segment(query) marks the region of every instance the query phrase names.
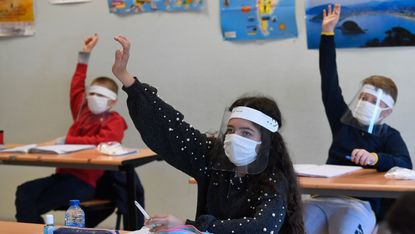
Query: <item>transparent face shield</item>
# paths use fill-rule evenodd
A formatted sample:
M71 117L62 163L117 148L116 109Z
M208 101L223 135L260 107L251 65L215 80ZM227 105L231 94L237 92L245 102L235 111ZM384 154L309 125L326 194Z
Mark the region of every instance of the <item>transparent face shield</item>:
M365 84L357 94L349 105L348 109L341 119L343 123L351 126L374 135L380 135L384 131L387 126L382 123L385 118L391 113L394 105L394 101L392 97L386 93L381 89L369 84Z
M212 169L216 170L237 172L239 174L257 174L262 172L268 165L268 157L270 152L272 131L276 132L278 129L278 123L263 113L252 108L242 106L233 108L231 113L227 108L224 114L218 136L214 145L213 153L211 158L212 162Z

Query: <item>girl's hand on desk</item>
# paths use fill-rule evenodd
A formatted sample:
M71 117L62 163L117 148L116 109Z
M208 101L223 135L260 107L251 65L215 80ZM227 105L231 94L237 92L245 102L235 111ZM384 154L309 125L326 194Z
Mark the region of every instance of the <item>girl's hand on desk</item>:
M184 225L185 223L186 222L182 220L175 217L171 215L155 215L150 219L145 221L144 224L145 226L149 227L151 232L156 232L156 233L163 229L172 228L180 225Z
M112 71L115 76L122 82L125 87L129 87L130 86L134 83L134 79L133 76L131 76L127 70L127 66L129 58L130 44L130 43L127 38L121 35L114 37L114 40L118 42L122 47L122 49L120 49L116 50L114 63L112 67Z

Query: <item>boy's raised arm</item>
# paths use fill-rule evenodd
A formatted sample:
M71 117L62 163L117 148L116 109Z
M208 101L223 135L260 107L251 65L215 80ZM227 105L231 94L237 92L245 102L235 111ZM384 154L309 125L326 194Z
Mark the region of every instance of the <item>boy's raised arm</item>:
M328 9L323 9L323 16L322 29L322 33L333 33L334 31L334 29L339 20L341 9L341 8L340 4L335 4L333 10L331 6L332 5L328 5Z

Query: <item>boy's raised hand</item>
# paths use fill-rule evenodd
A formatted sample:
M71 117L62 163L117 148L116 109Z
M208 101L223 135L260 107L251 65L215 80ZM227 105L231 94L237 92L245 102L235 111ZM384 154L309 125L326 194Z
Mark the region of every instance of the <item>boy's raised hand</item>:
M97 43L99 38L97 33L96 32L93 36L88 36L84 41L84 43L83 50L81 51L85 52L90 53Z
M114 36L114 40L118 42L122 47L122 49L117 49L115 55L115 60L112 69L113 74L123 83L123 85L127 87L134 83L134 78L128 73L127 68L128 61L129 59L130 43L126 37L120 35L115 37Z
M328 10L324 9L323 12L322 31L323 32L330 33L334 32L334 29L336 25L339 20L341 9L341 8L340 4L336 3L334 6L333 11L331 5L328 5Z

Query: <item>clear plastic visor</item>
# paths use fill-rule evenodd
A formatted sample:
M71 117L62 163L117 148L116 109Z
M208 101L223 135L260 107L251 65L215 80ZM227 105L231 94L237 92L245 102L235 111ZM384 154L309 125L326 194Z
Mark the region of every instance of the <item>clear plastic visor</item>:
M384 92L382 89L367 84L363 85L350 104L348 109L341 119L342 122L346 124L374 135L378 135L382 133L386 125L383 124L383 120L391 113L394 105L394 101L391 96Z

